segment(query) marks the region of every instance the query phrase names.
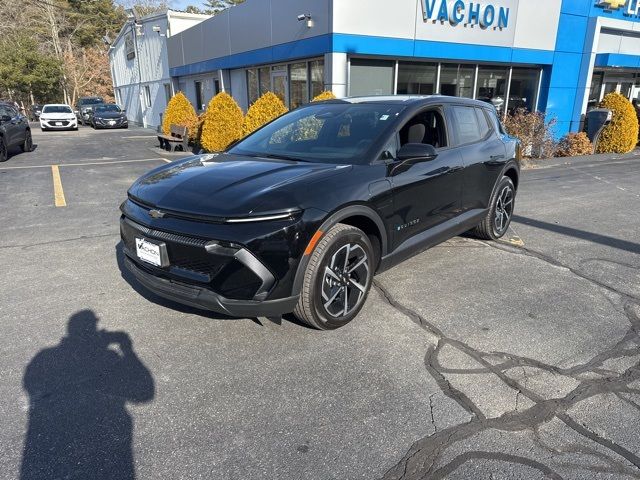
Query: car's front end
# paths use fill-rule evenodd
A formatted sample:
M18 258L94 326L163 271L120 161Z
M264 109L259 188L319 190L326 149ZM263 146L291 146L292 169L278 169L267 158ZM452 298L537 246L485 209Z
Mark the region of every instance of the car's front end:
M311 165L289 165L272 161L260 162L232 157L221 162L211 161L209 156L199 156L171 164L152 172L134 184L121 208L122 214L120 228L127 269L146 287L160 296L188 305L236 317L249 316L274 316L293 311L298 300L294 286L299 265L314 234L326 216L326 212L313 208L302 208L286 190L286 178L315 178L335 172L335 166ZM263 174L259 177L242 178L249 169ZM207 197L222 200L207 207ZM273 188L274 179L281 182L281 188ZM242 170L239 175L230 170Z
M128 120L126 116L123 112L107 112L103 113L99 111L96 111L93 116L93 125L97 128L103 129L118 128L128 128Z
M69 107L69 111L48 111L45 107L39 117L40 126L42 130L67 130L72 129L74 130L78 128L77 120L75 115Z

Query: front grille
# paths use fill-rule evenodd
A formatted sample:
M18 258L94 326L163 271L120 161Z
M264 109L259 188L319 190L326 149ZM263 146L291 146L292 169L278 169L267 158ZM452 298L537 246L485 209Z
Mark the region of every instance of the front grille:
M69 121L61 120L50 120L46 122L51 126L67 126L71 123Z
M232 256L215 255L206 251L205 244L209 241L199 238L186 236L152 229L139 224L123 216L120 223L121 235L125 247L131 257L137 260L136 253L135 237L140 237L165 242L170 265L168 268L154 267L138 260L137 263L144 265L145 269L189 283L206 284L214 291L230 299L252 299L262 284L261 279L252 271Z

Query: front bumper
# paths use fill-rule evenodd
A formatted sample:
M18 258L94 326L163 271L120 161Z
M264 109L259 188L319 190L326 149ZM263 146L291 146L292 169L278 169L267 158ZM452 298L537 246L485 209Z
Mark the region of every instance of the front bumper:
M143 286L163 298L193 307L220 313L234 317L276 317L293 311L298 301L298 296L274 300L255 301L251 300L235 300L226 298L208 289L156 276L134 262L126 255L125 260L125 266Z
M77 119L69 120L46 120L40 119L40 124L41 128L48 129L73 129L77 128Z

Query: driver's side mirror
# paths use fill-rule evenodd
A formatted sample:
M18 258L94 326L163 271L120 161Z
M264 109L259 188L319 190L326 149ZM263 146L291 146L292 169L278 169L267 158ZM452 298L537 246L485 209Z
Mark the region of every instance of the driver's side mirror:
M397 159L401 161L410 160L427 161L435 159L438 154L435 148L431 144L415 143L407 143L401 147L397 153Z

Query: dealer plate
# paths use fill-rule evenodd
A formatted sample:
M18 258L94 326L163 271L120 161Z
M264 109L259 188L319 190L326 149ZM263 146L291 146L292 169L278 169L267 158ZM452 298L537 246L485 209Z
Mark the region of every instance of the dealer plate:
M136 245L136 253L139 259L155 266L162 267L163 265L163 251L164 245L160 245L149 241L143 238L137 237L135 238Z
M111 125L115 125L116 122L113 120L112 120L108 122L110 126Z
M55 122L55 125L58 126L62 126L62 122Z

